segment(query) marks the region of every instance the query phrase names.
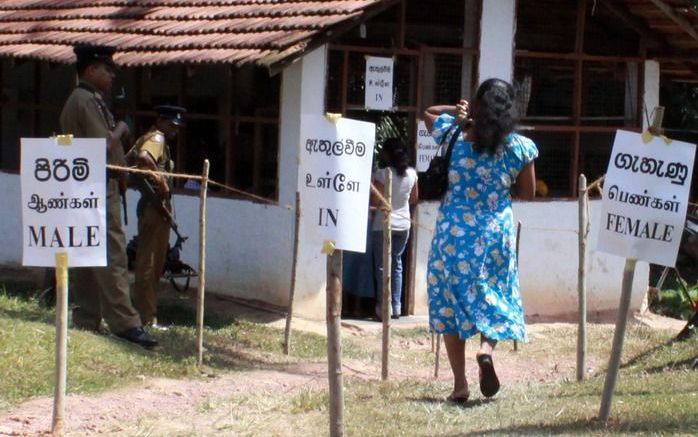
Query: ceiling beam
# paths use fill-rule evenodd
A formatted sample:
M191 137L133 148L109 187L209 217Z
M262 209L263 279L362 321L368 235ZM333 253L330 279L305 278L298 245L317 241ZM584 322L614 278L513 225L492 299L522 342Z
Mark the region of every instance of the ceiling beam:
M673 21L683 30L687 33L698 42L698 32L694 26L685 18L677 14L674 9L662 0L648 0L652 3L659 9L668 17Z
M651 42L656 46L658 50L662 52L665 57L679 56L680 57L686 55L685 53L677 53L676 49L664 38L651 28L642 18L635 15L623 4L617 1L610 0L599 3L615 16L628 24L634 30ZM679 59L675 61L698 77L698 66Z

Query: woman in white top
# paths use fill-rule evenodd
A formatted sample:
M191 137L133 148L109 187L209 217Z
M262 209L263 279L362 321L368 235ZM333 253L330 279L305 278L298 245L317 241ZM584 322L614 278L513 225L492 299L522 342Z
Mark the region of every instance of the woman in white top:
M417 186L417 174L414 168L408 166L408 153L406 148L398 138L389 138L385 140L381 154L381 167L373 174L373 184L382 192L386 178L386 171L392 170L391 228L392 242L392 277L391 286L392 308L392 318L397 319L401 314L402 282L402 257L408 239L411 222L410 213L410 205L416 203L418 197ZM372 241L375 277L377 281L376 294L377 301L376 308L376 314L380 320L382 304L383 252L383 211L379 209L374 216L371 235ZM379 207L379 203L374 199L373 204Z

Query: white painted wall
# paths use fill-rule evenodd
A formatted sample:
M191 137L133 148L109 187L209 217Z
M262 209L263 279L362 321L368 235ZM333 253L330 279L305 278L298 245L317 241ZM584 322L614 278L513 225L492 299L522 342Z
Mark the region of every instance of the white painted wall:
M286 305L290 285L293 233L293 211L282 207L270 206L244 201L210 197L207 206L207 290L251 300L261 300L276 305ZM22 243L20 199L20 179L18 175L0 172L0 204L7 206L0 211L0 233L4 242L0 247L0 265L21 265ZM197 196L175 195L174 200L176 218L181 232L189 238L184 245L182 256L183 261L198 269L199 219L199 200ZM130 215L126 232L128 240L137 233L136 206L139 194L131 189L127 196Z
M21 211L20 204L21 200L20 181L19 175L0 172L0 205L4 205L0 211L0 234L3 243L0 246L0 264L7 265L21 265L22 257L22 238Z
M549 318L577 314L577 300L578 239L576 231L578 224L578 205L576 201L554 201L550 202L514 202L514 219L523 221L520 243L520 279L525 314L529 317ZM613 312L618 306L624 262L623 258L595 251L601 201L591 201L590 207L592 230L588 240L587 289L589 314ZM415 311L421 314L427 314L426 271L428 256L438 206L436 202L420 203L417 212L419 223L417 230L417 258L414 281L415 285ZM639 310L649 281L649 265L641 261L637 265L630 310Z
M298 169L300 148L300 114L311 114L320 115L324 114L325 92L327 61L327 47L324 46L306 55L296 63L284 70L282 83L281 140L288 160L295 166L285 188L289 192L286 196L295 198L295 192L298 186ZM306 242L316 240L309 237L311 231L304 224L307 216L301 214L300 218L296 284L294 303L294 313L308 318L323 319L325 311L326 257L320 253L320 247L314 247ZM288 263L292 262L289 256Z
M479 83L490 78L497 78L511 82L513 77L513 62L514 38L516 22L515 11L515 0L483 0L482 7L480 44Z

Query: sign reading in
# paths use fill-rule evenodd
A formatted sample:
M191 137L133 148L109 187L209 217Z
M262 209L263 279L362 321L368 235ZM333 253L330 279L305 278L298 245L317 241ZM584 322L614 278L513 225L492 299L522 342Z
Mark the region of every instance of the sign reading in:
M685 221L696 145L672 140L668 145L662 137L655 137L648 143L644 142L640 134L619 130L616 135L605 180L598 245L598 250L632 259L638 259L661 265L674 267Z
M318 238L318 247L324 240L333 240L337 249L359 252L365 252L371 173L375 136L375 124L343 118L334 123L321 116L303 116L301 120L301 152L299 189L301 197L301 203L306 225L312 227L311 235Z
M375 110L393 110L393 58L387 58L366 56L365 91L365 103L366 109Z
M21 187L23 242L23 266L55 266L55 253L67 251L70 267L97 266L106 266L106 172L106 139L73 139L71 145L59 145L57 140L52 138L21 138Z
M439 149L439 145L434 140L426 126L424 120L419 120L417 127L417 157L416 168L417 172L425 172L428 168L431 161Z

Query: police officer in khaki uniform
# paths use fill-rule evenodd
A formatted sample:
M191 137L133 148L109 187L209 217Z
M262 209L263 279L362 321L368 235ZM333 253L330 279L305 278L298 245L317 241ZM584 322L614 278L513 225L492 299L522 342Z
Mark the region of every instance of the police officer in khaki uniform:
M76 328L98 331L103 316L111 332L120 337L149 349L157 346L157 341L144 330L139 315L134 308L130 298L127 267L126 242L122 226L121 209L120 176L115 172L107 172L107 267L76 268L74 294L77 306L73 312L73 322ZM107 138L107 160L108 164L125 165L124 150L120 141L128 132L128 126L122 121L116 123L102 96L109 94L115 74L115 65L112 58L115 49L111 47L80 45L74 47L79 83L67 100L60 115L61 132L80 138Z
M144 324L157 328L157 296L160 278L165 264L170 234L171 208L170 204L171 190L171 179L162 175L153 176L136 176L137 184L141 194L138 206L138 235L135 265L135 285L134 302ZM158 115L153 127L139 139L129 153L129 161L134 160L139 168L157 171L171 172L175 169L169 144L173 142L183 121L184 108L176 106L162 105L154 108Z

